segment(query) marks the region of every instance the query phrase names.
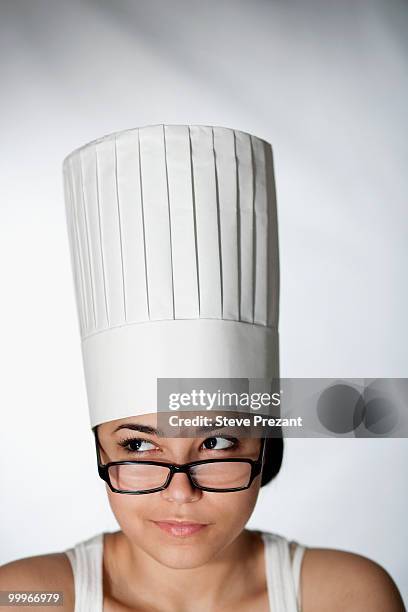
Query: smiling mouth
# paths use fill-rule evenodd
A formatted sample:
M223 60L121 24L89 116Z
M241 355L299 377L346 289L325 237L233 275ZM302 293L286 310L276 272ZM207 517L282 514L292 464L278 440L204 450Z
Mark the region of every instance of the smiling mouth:
M187 537L192 536L202 531L210 525L195 522L179 521L152 521L155 525L163 531L173 536L178 537Z

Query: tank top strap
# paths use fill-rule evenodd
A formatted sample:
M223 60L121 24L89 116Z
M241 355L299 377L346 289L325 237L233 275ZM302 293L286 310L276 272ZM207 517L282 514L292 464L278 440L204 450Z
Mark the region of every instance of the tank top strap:
M292 564L292 570L293 578L296 590L298 608L301 612L301 568L304 554L306 550L306 547L299 543L294 541L295 546L295 550L293 555Z
M290 552L290 542L282 536L266 532L261 532L265 547L265 564L270 612L300 612L301 608L300 593L300 575L301 565L305 548L296 542L296 548L292 562Z
M74 579L75 599L75 612L103 612L103 533L100 533L86 540L78 543L73 547L64 551L68 557L72 567Z

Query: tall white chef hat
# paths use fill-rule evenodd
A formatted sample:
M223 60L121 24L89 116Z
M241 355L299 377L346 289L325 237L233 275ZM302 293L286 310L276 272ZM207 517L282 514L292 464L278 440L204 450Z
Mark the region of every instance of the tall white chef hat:
M156 378L275 378L279 377L278 336L279 295L279 270L276 204L271 145L267 142L244 132L227 128L196 125L154 125L114 133L89 143L71 153L64 161L63 168L68 231L81 338L87 392L92 427L102 422L156 411Z

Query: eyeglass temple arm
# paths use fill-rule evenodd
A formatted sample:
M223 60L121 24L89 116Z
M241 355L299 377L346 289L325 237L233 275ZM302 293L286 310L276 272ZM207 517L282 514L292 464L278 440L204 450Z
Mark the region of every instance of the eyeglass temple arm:
M99 440L97 432L97 426L95 426L92 431L93 431L95 439L95 443L97 462L98 468L103 466L99 448Z
M262 451L262 455L261 460L263 464L264 461L267 438L263 437L265 438L262 438L262 442L263 446Z
M257 460L256 461L257 469L257 473L261 473L263 469L265 453L266 443L266 438L262 438L260 452Z

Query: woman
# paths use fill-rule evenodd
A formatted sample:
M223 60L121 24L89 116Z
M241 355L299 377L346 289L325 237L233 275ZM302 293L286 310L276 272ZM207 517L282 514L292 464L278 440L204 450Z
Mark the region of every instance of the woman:
M77 612L142 611L177 612L242 611L305 612L368 611L401 612L404 608L396 587L386 571L365 557L340 551L307 548L273 534L247 530L245 526L255 506L260 487L274 478L280 469L283 447L281 438L251 437L209 427L183 435L163 435L163 419L168 412L159 404L161 383L170 381L177 389L190 379L234 385L243 380L269 383L279 376L278 343L279 278L276 210L271 147L265 141L240 131L210 126L167 126L160 124L109 135L72 153L64 163L68 226L91 423L95 436L99 475L105 481L110 504L121 530L96 535L64 552L18 560L0 568L0 590L62 591L65 609Z

